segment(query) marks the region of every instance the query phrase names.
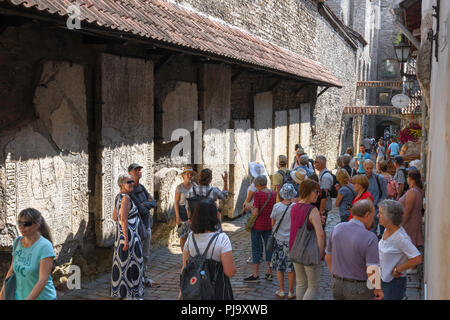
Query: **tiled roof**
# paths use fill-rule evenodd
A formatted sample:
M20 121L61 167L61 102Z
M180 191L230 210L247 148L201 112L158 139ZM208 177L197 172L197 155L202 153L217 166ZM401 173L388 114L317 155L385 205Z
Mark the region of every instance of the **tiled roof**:
M0 0L0 4L5 2L26 8L35 8L40 11L46 11L51 14L68 17L67 8L75 3L79 6L81 13L81 29L84 23L94 24L97 28L105 28L126 33L174 47L181 47L189 50L223 58L231 62L236 62L274 72L278 72L298 78L314 82L322 86L331 86L342 87L343 85L329 70L319 63L266 41L260 39L245 32L210 19L188 10L161 0L37 0Z

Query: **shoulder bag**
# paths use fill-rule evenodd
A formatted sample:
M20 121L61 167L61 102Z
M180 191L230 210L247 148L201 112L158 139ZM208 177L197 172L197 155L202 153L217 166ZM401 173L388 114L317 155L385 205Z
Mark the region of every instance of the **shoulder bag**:
M269 252L272 252L274 247L275 238L274 237L278 230L283 220L285 215L292 203L288 205L283 214L281 219L278 224L275 230L269 238L267 242L267 246L266 250Z
M7 300L16 300L15 294L16 288L16 277L14 271L13 272L8 278L4 280L4 284L3 285L5 289L4 290L4 299ZM21 241L22 237L19 237L14 244L12 253L14 254L16 248L19 241Z
M245 230L249 232L253 229L254 224L259 215L263 210L267 204L272 194L272 191L270 191L266 200L262 208L259 210L258 215L254 216L251 214L247 221L245 226Z
M316 233L314 229L310 230L307 229L307 226L309 219L310 214L314 206L311 205L309 209L304 222L302 226L298 230L292 247L289 253L289 257L290 261L301 264L306 266L317 265L321 262L321 257L317 242Z

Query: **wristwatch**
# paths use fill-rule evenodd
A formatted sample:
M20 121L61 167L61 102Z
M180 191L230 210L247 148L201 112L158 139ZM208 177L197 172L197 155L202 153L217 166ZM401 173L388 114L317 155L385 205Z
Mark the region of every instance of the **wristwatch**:
M394 268L394 273L400 273L397 269L397 267Z

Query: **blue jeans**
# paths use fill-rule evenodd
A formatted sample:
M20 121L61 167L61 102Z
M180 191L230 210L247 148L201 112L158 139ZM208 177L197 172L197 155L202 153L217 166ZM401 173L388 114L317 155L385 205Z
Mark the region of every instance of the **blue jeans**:
M271 235L272 231L271 230L263 231L256 230L252 229L251 234L251 243L253 263L256 264L260 264L262 261L263 249L266 249L267 249L267 244L268 240ZM272 256L272 252L267 252L269 251L265 250L265 260L270 263ZM264 243L264 248L263 247L263 241Z
M382 284L382 290L384 295L383 300L401 300L405 297L407 284L407 278L405 277L398 277L400 278L395 278L391 281L390 282L386 282L382 281L381 286Z

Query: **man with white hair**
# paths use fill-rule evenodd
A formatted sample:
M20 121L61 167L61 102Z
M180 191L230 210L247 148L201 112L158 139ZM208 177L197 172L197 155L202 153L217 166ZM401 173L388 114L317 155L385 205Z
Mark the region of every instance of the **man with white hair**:
M378 213L379 209L378 210L378 205L382 200L387 199L388 194L387 191L387 182L381 174L374 173L374 167L375 165L373 161L368 159L364 161L363 167L366 175L369 181L369 186L368 190L374 199L374 203L376 211L376 215L374 220L375 222L375 227L371 230L377 235L377 228L379 221ZM384 231L384 227L380 225L380 238Z

